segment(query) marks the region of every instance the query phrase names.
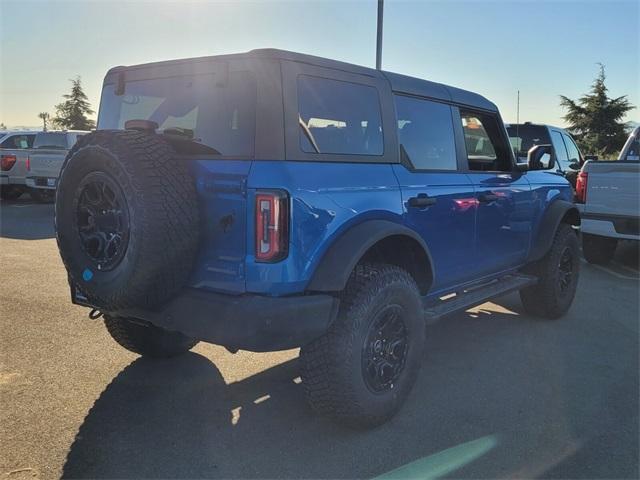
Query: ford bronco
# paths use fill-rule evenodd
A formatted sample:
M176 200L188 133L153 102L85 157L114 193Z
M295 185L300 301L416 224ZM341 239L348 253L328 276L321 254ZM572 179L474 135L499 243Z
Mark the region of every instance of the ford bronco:
M68 273L73 303L92 308L90 317L103 317L108 332L124 348L149 357L169 357L186 352L199 341L258 352L300 348L301 378L311 408L349 425L373 427L397 413L417 377L425 345L425 324L512 291L519 291L526 312L552 320L568 311L576 290L580 265L577 234L580 220L568 182L541 158L551 156L551 145L535 145L528 153L527 164L517 165L498 108L480 95L429 81L297 53L267 49L238 54L112 68L104 79L97 131L81 137L64 162L56 195L55 219L59 249Z

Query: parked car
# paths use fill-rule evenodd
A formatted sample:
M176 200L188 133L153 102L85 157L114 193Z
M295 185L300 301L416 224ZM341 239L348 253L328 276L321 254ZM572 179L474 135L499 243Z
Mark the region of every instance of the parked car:
M549 144L553 146L553 154L555 158L555 170L564 175L575 189L578 172L584 163L585 159L571 135L565 130L554 126L542 124L534 124L529 121L522 124L510 124L506 126L509 135L510 141L518 162L526 162L528 150L534 145Z
M33 146L34 139L37 132L33 131L5 131L0 133L0 198L7 200L19 198L26 190L25 179L27 167L27 160L30 150Z
M613 258L619 240L640 241L640 148L639 143L640 127L636 127L631 133L616 161L586 161L577 178L576 199L583 218L582 229L582 246L584 257L588 262L596 264L606 264Z
M91 308L91 318L103 316L108 333L124 348L149 357L170 357L186 352L200 340L222 345L231 350L271 351L301 347L301 379L312 409L350 425L373 426L388 420L400 408L416 379L425 346L425 324L510 291L519 291L525 310L546 319L560 318L572 304L579 276L578 212L572 201L572 188L562 176L542 170L541 158L552 153L549 145L531 148L526 165L516 165L500 113L494 104L475 93L415 78L297 53L269 49L240 54L113 68L105 75L97 131L81 137L64 162L56 197L55 218L59 251L69 274L72 302Z
M30 189L31 196L36 200L42 202L49 202L53 201L58 178L64 159L72 146L76 143L77 139L88 132L86 131L68 130L70 131L53 131L41 132L36 135L33 145L33 149L29 155L28 170L26 176L26 184Z

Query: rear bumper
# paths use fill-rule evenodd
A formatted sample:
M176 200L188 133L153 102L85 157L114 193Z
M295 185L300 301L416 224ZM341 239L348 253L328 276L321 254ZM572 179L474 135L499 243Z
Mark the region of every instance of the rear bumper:
M27 187L34 188L49 189L54 190L56 186L57 182L57 178L53 177L28 177L25 181Z
M271 297L256 295L245 295L235 296L193 289L187 289L180 295L157 311L151 311L135 309L104 313L143 320L165 329L180 332L203 341L224 346L232 350L240 349L258 352L274 351L300 347L314 340L324 334L337 314L338 300L330 295L303 295L280 297ZM79 293L72 286L72 299L74 303L90 307Z
M583 213L581 217L581 229L582 233L602 236L612 238L636 240L640 240L640 222L638 217L616 216L612 216L596 214Z

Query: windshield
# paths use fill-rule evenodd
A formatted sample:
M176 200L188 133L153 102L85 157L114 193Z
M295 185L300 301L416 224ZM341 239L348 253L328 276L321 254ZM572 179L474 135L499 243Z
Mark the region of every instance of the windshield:
M37 134L34 143L34 148L60 149L64 149L68 148L67 141L67 134L62 132L43 132Z
M552 144L546 127L538 125L510 125L507 129L511 146L516 157L518 163L526 163L527 159L527 153L533 146L543 144Z
M255 123L256 81L249 72L231 72L226 80L220 75L209 74L152 79L126 82L124 95L115 95L115 84L104 85L97 129L124 129L128 120L148 120L157 124L157 130L182 145L181 152L185 153L233 156L253 156Z

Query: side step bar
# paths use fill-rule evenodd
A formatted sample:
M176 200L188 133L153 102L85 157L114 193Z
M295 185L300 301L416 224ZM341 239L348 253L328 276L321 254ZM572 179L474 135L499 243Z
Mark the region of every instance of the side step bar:
M429 324L433 323L444 317L479 305L495 297L533 285L538 281L537 277L523 274L511 274L489 282L468 288L444 299L439 300L425 304L424 309L425 320Z

